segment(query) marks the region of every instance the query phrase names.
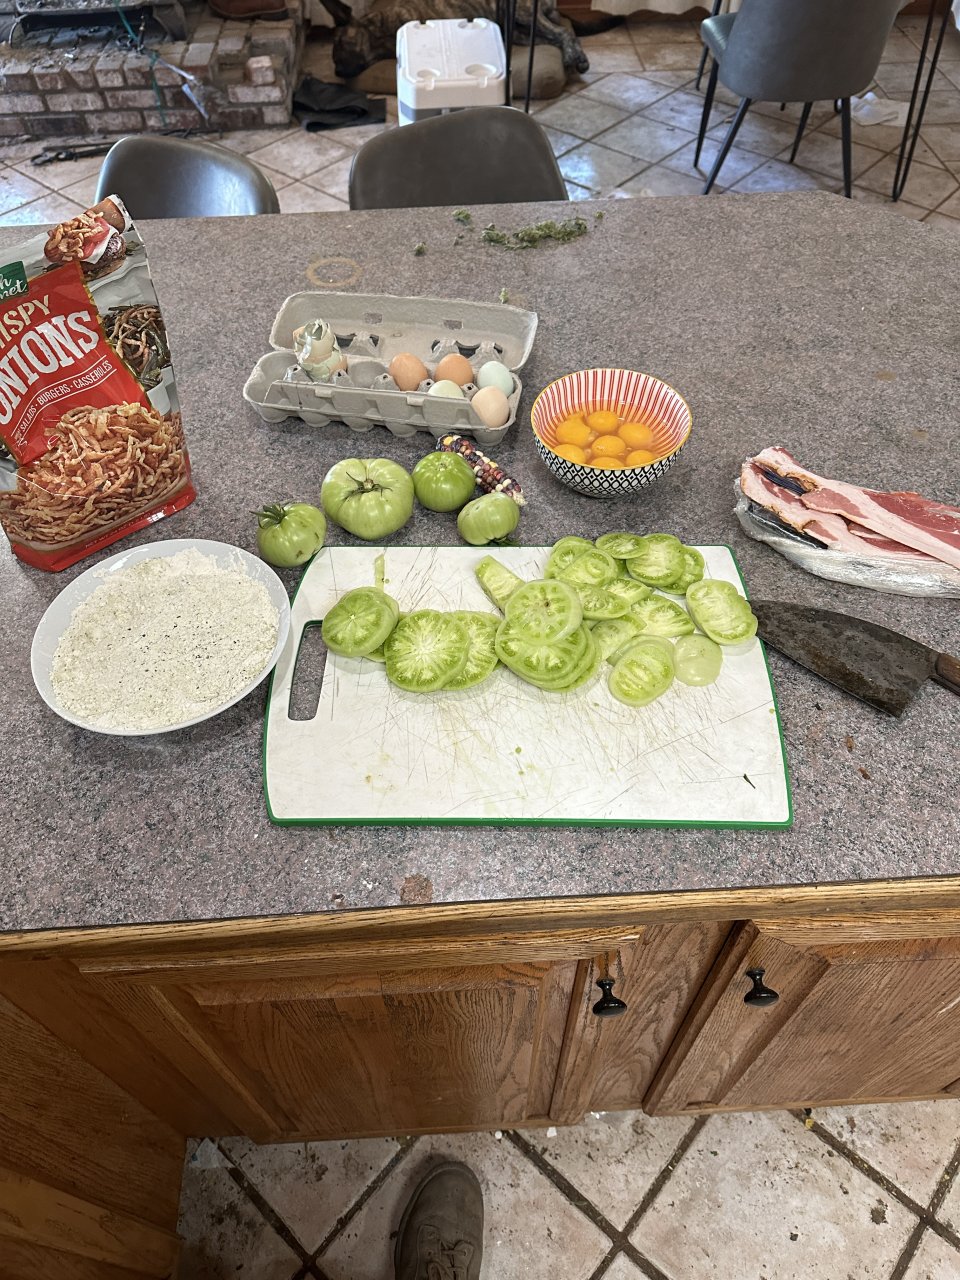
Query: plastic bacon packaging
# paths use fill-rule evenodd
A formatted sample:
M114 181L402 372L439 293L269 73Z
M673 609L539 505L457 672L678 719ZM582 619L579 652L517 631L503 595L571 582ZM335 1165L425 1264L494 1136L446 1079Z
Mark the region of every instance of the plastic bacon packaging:
M803 468L784 448L771 447L744 461L736 487L736 514L744 531L812 574L832 580L894 594L960 598L960 508L932 500L917 493L875 490L823 477Z

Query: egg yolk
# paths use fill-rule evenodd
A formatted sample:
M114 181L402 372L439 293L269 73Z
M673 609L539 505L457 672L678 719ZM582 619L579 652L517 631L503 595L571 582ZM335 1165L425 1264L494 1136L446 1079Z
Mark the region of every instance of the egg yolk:
M592 446L592 454L595 460L599 456L621 458L625 457L628 451L627 443L618 435L601 435L594 442Z
M631 467L646 466L656 461L656 455L648 450L642 449L634 450L627 454L625 461L626 465Z
M552 452L568 461L584 465L587 461L587 454L584 449L573 443L560 443L552 449Z
M562 443L584 446L592 439L593 434L581 415L575 415L563 421L557 426L555 434L558 441Z
M631 449L655 450L656 442L653 430L647 424L639 422L626 422L620 425L617 433Z
M594 455L591 459L589 465L597 468L608 469L620 469L626 465L622 459L608 456L598 456Z
M607 410L598 410L586 416L586 423L592 431L603 435L616 433L620 424L617 414Z

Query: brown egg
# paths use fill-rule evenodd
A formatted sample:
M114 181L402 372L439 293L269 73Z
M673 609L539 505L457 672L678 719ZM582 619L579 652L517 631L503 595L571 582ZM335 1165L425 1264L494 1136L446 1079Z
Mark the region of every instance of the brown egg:
M387 372L394 380L401 391L409 392L417 390L421 383L429 378L429 371L423 362L417 357L409 353L400 353L394 357L389 366Z
M474 372L468 360L460 354L451 353L441 359L437 365L433 377L438 381L448 379L461 386L474 381Z

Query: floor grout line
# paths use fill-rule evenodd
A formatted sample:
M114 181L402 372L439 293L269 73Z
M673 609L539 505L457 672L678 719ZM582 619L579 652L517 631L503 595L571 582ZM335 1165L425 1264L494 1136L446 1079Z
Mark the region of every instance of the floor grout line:
M649 1186L640 1203L624 1227L624 1234L628 1236L632 1233L663 1188L668 1183L680 1161L706 1125L710 1117L703 1115L695 1119L661 1171Z
M351 1206L339 1217L325 1237L311 1255L309 1261L319 1266L318 1260L367 1203L399 1165L403 1163L418 1142L418 1137L409 1137L402 1140L399 1149L375 1176Z
M218 1146L222 1153L229 1161L226 1171L228 1175L274 1231L300 1260L302 1264L309 1266L311 1259L308 1252L278 1213L269 1203L240 1167L233 1160L228 1153Z
M886 1175L879 1171L816 1120L811 1124L803 1112L790 1112L792 1116L811 1131L822 1142L843 1158L893 1199L911 1212L927 1227L956 1249L960 1250L960 1237L949 1227L934 1216L936 1210L922 1205L904 1191ZM942 1196L931 1201L931 1205L936 1204L937 1210L948 1192L960 1164L960 1147L958 1147L941 1177L941 1182L946 1181Z

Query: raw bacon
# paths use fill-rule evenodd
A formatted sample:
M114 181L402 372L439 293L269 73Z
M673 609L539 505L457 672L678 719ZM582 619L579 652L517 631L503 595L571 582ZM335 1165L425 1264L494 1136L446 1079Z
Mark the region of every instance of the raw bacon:
M842 518L847 524L847 531L855 537L860 526L870 532L863 538L872 551L899 554L901 549L910 548L960 570L960 509L927 499L917 493L876 491L824 478L806 470L783 448L769 448L745 462L741 478L758 470L766 475L774 489L796 497L803 508L824 516ZM811 525L801 526L788 522L818 537ZM827 545L851 549L831 540ZM774 511L769 502L753 498ZM786 483L776 484L777 477Z

